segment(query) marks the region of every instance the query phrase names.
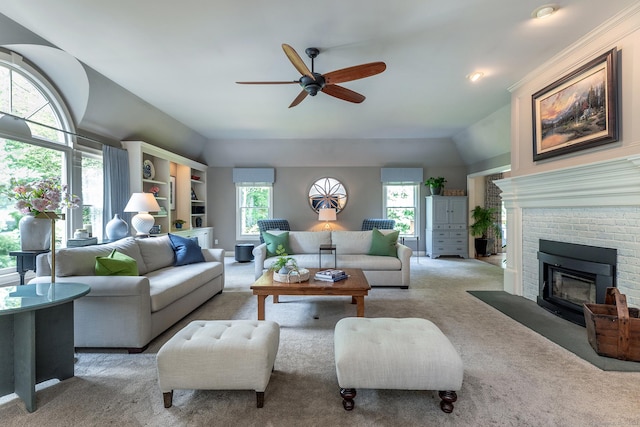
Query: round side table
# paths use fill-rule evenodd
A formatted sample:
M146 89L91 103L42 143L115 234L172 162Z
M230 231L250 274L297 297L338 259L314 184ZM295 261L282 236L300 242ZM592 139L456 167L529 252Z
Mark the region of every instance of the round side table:
M254 258L252 252L254 248L254 244L235 244L235 260L238 262L251 262Z

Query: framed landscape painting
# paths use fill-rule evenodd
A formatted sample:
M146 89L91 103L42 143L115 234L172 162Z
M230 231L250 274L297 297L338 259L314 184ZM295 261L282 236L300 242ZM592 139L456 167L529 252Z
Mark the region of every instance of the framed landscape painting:
M618 140L616 62L617 52L615 48L602 55L534 94L532 98L533 124L533 160L540 160L581 150L616 141Z

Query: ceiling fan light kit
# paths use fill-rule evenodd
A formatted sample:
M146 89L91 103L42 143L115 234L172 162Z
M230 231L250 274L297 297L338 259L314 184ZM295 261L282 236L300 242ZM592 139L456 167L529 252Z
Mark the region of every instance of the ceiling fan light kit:
M305 99L307 95L315 96L319 92L323 92L326 94L342 100L354 103L360 103L365 100L365 96L346 88L337 84L369 77L383 72L386 68L385 62L374 62L350 67L334 71L324 74L316 73L314 67L314 61L321 51L317 48L311 46L304 51L311 60L311 71L306 65L294 49L290 46L286 44L281 44L286 55L292 64L302 75L299 80L289 81L240 82L235 83L242 84L287 84L298 83L303 89L289 106L289 108L296 106Z

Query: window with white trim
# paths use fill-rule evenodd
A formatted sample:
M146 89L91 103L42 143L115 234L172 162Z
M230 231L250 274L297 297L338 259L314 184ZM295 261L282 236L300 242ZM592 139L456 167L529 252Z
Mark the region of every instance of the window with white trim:
M416 237L419 233L418 225L419 211L419 198L420 188L419 184L411 183L383 183L383 209L385 218L395 220L395 230L400 230L400 236L409 237Z
M246 183L236 183L236 236L237 240L255 240L259 238L258 220L271 218L272 214L272 194L273 186L269 183Z
M19 181L30 182L51 178L58 179L63 184L68 184L70 192L78 195L80 186L73 188L72 169L73 147L71 119L61 97L43 75L17 55L0 49L0 122L0 157L4 160L0 174L0 194L5 195L10 191L12 177ZM15 207L15 201L0 196L0 275L15 273L16 259L7 255L11 251L20 250L18 222L22 216ZM56 221L56 235L63 244L72 231L74 221L79 224L80 208L69 212L65 221Z

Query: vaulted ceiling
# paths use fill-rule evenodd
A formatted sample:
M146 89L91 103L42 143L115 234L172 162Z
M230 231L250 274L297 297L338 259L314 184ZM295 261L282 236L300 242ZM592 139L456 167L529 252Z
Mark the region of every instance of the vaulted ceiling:
M545 2L538 0L450 0L438 2L427 0L378 1L364 0L327 0L320 2L293 0L250 1L224 0L211 1L123 0L94 1L80 0L2 0L0 12L55 45L211 141L344 140L380 140L443 141L452 141L467 165L509 150L509 140L502 135L488 146L465 131L480 120L507 120L510 88L531 71L637 0L565 0L555 2L559 12L544 20L533 20L530 13ZM306 47L316 47L321 51L315 62L315 71L321 73L374 61L384 61L388 69L380 74L341 85L367 97L362 104L353 104L322 93L288 109L289 105L302 89L297 85L237 85L236 81L293 81L301 77L283 51L282 42L291 45L311 69L310 59L304 54ZM474 84L464 77L477 70L485 77Z

